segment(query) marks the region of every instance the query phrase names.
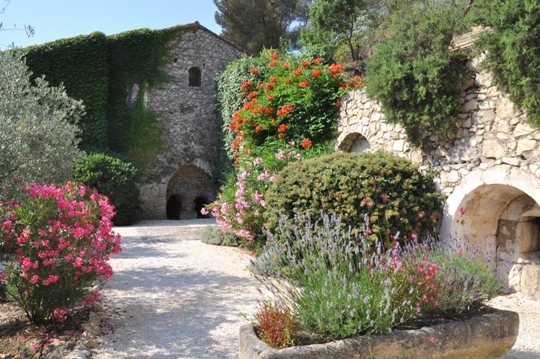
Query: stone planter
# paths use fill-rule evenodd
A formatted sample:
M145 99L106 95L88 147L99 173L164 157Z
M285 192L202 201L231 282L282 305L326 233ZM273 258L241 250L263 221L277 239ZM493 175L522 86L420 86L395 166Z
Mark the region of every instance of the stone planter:
M243 325L240 330L240 359L253 359L257 358L272 359L332 359L372 359L423 359L427 358L436 359L479 359L498 358L504 355L515 343L519 328L519 317L517 313L509 311L494 310L494 312L481 315L460 321L451 321L429 327L425 327L417 330L399 330L387 335L374 336L370 338L363 336L321 344L294 347L278 350L271 348L256 336L254 329L251 325Z

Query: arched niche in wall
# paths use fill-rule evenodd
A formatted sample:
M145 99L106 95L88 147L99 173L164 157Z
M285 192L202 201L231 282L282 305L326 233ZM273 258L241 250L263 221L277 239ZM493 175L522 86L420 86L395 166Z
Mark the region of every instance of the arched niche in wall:
M347 135L338 146L338 150L345 152L351 152L358 153L363 152L369 150L371 146L368 140L360 133L355 132Z
M166 195L167 219L191 219L204 217L200 212L203 206L211 202L214 197L214 187L212 179L210 175L195 165L186 165L177 170L169 182Z
M201 69L198 67L192 67L188 70L189 80L189 86L192 87L200 87L201 85L201 76L202 78Z
M462 198L453 216L451 236L454 241L467 240L470 245L481 250L483 254L496 269L498 276L504 284L506 289L520 291L532 296L540 298L540 232L540 206L535 200L521 189L507 184L481 184ZM536 287L531 294L527 292Z

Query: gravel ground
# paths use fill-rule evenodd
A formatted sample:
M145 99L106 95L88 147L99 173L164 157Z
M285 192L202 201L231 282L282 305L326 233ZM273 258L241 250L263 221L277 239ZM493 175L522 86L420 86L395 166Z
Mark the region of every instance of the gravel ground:
M497 308L517 311L520 316L520 328L518 337L515 345L507 354L504 359L540 359L540 301L536 301L524 298L516 294L501 296L492 300L490 304Z
M102 292L107 301L106 304L114 314L110 320L115 331L103 338L93 353L93 358L106 359L131 358L151 358L156 359L175 358L238 358L238 332L240 325L246 322L241 313L252 315L259 297L257 283L245 269L249 262L250 256L239 249L206 245L199 240L201 231L212 220L194 220L190 221L145 221L133 227L116 228L123 238L123 252L111 260L115 273L105 286Z
M239 326L246 321L242 314L253 315L259 295L256 282L245 268L249 264L250 256L239 249L206 245L199 241L201 231L213 220L195 220L191 221L146 221L132 227L116 228L123 238L123 252L112 260L115 274L106 285L103 291L109 311L113 314L110 320L113 328L112 333L102 338L100 345L93 352L93 358L102 359L139 358L167 359L188 358L205 359L238 358L237 338ZM514 347L503 359L540 359L540 301L533 301L514 294L496 298L490 302L495 307L517 311L520 315L520 334Z

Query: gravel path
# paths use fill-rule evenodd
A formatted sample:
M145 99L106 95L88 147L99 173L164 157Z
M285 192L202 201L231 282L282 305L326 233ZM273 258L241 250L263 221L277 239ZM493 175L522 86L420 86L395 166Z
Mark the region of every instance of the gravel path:
M240 249L207 245L200 242L200 232L213 220L196 220L192 221L145 221L136 226L116 228L123 238L123 252L112 260L115 273L103 290L109 309L113 314L110 320L114 331L102 339L100 345L93 352L93 358L102 359L139 358L168 359L187 358L205 359L238 358L237 337L239 326L246 321L241 314L253 315L259 295L256 282L245 268L249 263L250 257ZM540 302L522 298L514 294L495 298L491 304L502 309L516 310L520 315L520 334L514 347L503 359L540 359Z
M142 358L164 359L169 358L237 358L238 347L237 342L238 329L245 320L240 313L252 315L259 297L256 282L245 269L249 262L250 257L240 249L207 245L199 240L201 231L212 220L196 220L192 221L145 221L134 227L116 228L123 238L123 252L111 260L115 273L105 286L103 293L107 300L106 304L115 314L110 321L115 331L104 337L92 357L101 359Z
M495 298L491 301L491 305L498 308L511 310L519 312L520 318L520 328L518 337L515 345L507 354L503 359L540 359L540 301L536 301L521 297L515 294L503 296Z

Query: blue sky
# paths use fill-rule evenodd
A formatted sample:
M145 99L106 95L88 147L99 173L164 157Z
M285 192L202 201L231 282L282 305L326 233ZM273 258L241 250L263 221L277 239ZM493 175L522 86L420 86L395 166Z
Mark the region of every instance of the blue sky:
M106 34L112 34L139 28L159 29L199 21L202 25L219 34L222 29L214 21L215 6L211 0L11 0L4 14L0 14L0 21L6 29L16 24L19 28L29 24L35 28L35 36L28 38L23 31L0 31L0 49L5 49L7 45L13 43L20 47L52 41L57 39L100 31ZM6 0L0 0L0 7L4 6Z

